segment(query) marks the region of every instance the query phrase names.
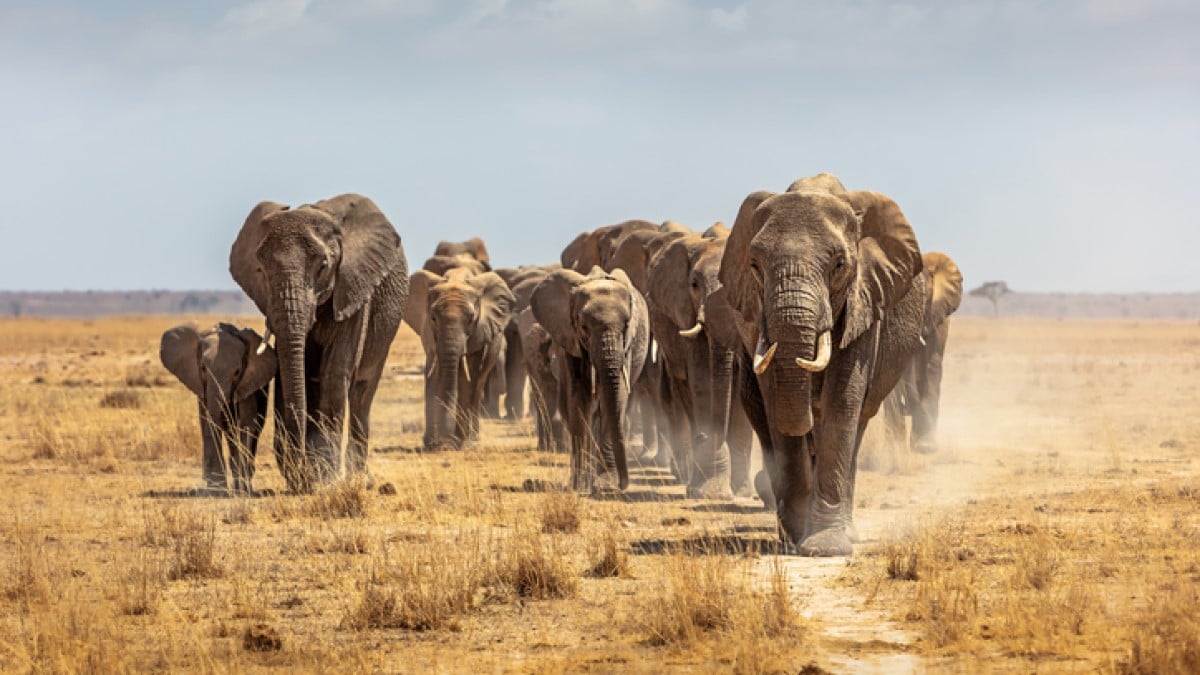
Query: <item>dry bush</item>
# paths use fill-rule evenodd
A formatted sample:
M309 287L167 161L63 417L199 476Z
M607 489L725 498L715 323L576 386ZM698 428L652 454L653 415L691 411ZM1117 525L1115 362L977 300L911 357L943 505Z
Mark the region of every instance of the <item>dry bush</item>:
M141 363L127 367L124 382L127 387L140 387L144 388L163 387L171 385L175 380L161 365L150 363Z
M22 537L17 541L16 554L4 576L3 596L6 600L17 602L26 609L48 601L51 597L51 592L57 585L52 578L48 560L42 548L34 543L27 537Z
M614 529L610 527L606 529L602 540L595 555L596 561L588 571L587 575L594 578L631 577L629 555L623 543L619 541Z
M216 522L214 517L206 520L193 520L200 525L190 527L173 537L172 546L173 557L168 572L168 578L175 580L187 578L208 578L221 576L223 571L216 561Z
M538 599L573 597L577 591L578 585L576 575L572 573L563 552L555 541L545 542L538 534L519 532L505 541L498 556L495 577L520 597Z
M116 390L105 393L101 398L99 404L100 408L119 409L137 409L141 407L142 403L141 399L137 391L130 389L124 389L122 390Z
M359 527L355 527L320 533L314 533L311 537L307 549L315 553L324 553L365 554L371 551L371 540L367 531Z
M483 598L487 573L486 554L477 532L461 533L455 541L436 547L403 546L387 559L374 561L364 580L356 603L344 612L343 626L358 631L375 628L396 628L416 631L456 629L458 618L478 606Z
M741 559L729 555L692 553L679 549L664 558L659 590L640 606L635 621L648 635L648 642L653 645L693 645L713 642L712 635L720 635L719 642L730 646L743 663L738 669L757 671L762 664L752 655L761 651L760 646L782 638L794 642L803 637L803 624L786 583L786 575L778 558L774 558L765 589L737 568Z
M124 573L118 576L117 598L122 614L134 616L143 616L157 613L163 590L164 575L161 560L143 552L138 555L136 563L131 564Z
M307 505L307 515L323 519L336 518L363 518L367 516L371 503L372 494L363 480L355 479L335 481L330 485L321 487L315 491Z
M548 533L573 533L578 531L581 523L580 511L581 507L578 495L570 491L552 491L545 494L541 502L541 515L542 531Z

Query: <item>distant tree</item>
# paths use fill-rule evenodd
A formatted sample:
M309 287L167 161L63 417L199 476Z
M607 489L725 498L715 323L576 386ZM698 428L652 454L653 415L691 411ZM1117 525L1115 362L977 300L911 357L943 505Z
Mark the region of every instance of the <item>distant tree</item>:
M20 317L22 312L22 303L18 300L11 300L10 307L12 316L16 317Z
M974 289L969 292L970 296L984 297L992 303L993 307L993 315L998 317L998 303L1000 298L1004 295L1012 292L1005 281L989 281Z

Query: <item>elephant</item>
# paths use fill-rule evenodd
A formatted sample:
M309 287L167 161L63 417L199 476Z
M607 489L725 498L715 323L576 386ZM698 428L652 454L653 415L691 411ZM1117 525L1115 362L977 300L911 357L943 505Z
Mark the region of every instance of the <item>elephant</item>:
M804 556L851 555L854 540L853 503L857 454L865 426L899 378L919 343L926 299L921 254L914 230L894 200L878 192L847 191L833 174L822 174L794 182L786 193L755 192L743 200L726 246L718 275L731 305L740 315L742 404L760 441L770 490L762 497L775 510L782 535Z
M349 431L345 473L371 480L367 465L371 405L408 296L407 262L399 235L374 202L359 194L345 194L294 209L275 202L261 202L251 211L231 248L229 266L232 277L267 317L267 332L275 332L279 372L276 394L276 461L291 491L309 492L316 482L326 482L343 474L341 446L348 407Z
M529 306L534 289L552 271L544 268L534 268L525 270L513 277L509 287L514 297L514 308L510 319L504 330L506 347L503 359L503 371L504 411L508 419L516 420L525 416L525 406L524 391L528 375L524 349L522 344L523 336L519 324L520 313Z
M901 380L884 402L884 414L890 442L897 442L901 438L904 445L920 453L929 454L937 451L937 424L939 409L943 357L949 334L949 317L960 306L963 290L963 276L956 263L946 253L930 252L923 255L923 274L926 278L930 296L922 327L921 342ZM911 416L912 422L911 436L905 439L905 415Z
M567 445L563 420L563 411L559 410L560 386L556 375L559 359L552 338L543 326L537 322L531 307L526 306L519 314L518 325L523 356L531 386L532 397L531 406L533 410L539 451L556 452L565 450Z
M410 281L411 294L404 319L420 337L426 358L425 379L425 430L423 442L427 450L448 447L458 448L477 438L482 400L488 376L496 367L504 350L504 330L509 320L514 300L512 294L499 276L493 272L474 274L468 268L455 268L444 276L425 270L416 271Z
M658 230L660 226L646 220L630 220L621 223L599 227L589 232L581 233L563 250L560 257L563 268L572 269L582 274L588 274L593 267L597 266L607 270L609 259L623 238L633 232L641 230Z
M730 415L734 378L735 345L716 340L706 317L707 300L720 286L718 274L727 239L690 234L671 239L651 260L648 271L648 301L652 330L665 361L671 400L676 403L671 418L680 423L686 418L691 434L678 442L682 447L674 455L690 497L722 499L751 495L749 467L752 432L743 414Z
M545 329L553 341L559 358L560 405L566 412L571 454L571 486L573 490L606 493L614 488L625 490L629 482L626 452L626 418L629 408L631 384L640 377L649 346L649 326L645 302L621 269L608 273L594 266L587 276L565 268L551 273L534 289L530 304L534 317ZM594 427L588 423L595 416Z
M470 259L480 262L483 272L492 271L489 254L484 241L477 236L462 242L440 241L435 250L435 256L454 257Z
M161 363L198 397L199 419L203 442L203 477L207 489L223 492L229 489L242 494L251 494L258 442L267 414L269 384L277 373L277 361L274 349L267 345L259 334L248 328L241 329L228 323L222 323L203 331L190 324L180 325L163 332L160 345ZM223 441L228 450L228 461L222 449Z
M460 268L469 270L473 274L480 274L489 271L485 263L479 261L472 257L461 255L436 255L427 259L421 268L441 276L445 276L449 270Z

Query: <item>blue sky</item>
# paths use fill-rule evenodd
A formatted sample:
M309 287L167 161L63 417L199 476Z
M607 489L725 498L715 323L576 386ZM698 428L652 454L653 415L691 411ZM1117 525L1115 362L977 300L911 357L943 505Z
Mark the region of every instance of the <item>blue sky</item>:
M398 228L415 269L441 240L483 235L498 265L552 261L577 231L630 218L675 219L698 228L733 217L744 195L822 171L834 171L849 187L879 190L895 197L915 225L923 248L950 252L972 285L1001 278L1017 289L1045 291L1200 291L1200 226L1192 207L1200 182L1200 5L1188 0L1020 0L1008 2L581 0L438 2L431 0L264 0L41 2L0 0L0 179L5 205L0 289L234 288L226 269L228 248L249 208L262 198L301 204L350 190L372 196Z

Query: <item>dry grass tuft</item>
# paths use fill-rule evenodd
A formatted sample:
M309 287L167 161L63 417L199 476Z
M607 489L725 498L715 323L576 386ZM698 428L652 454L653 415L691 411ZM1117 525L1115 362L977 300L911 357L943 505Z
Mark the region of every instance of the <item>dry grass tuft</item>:
M487 573L484 553L480 550L476 533L463 534L451 545L436 548L411 546L397 549L395 557L375 563L362 583L357 603L345 612L342 626L357 631L380 628L395 628L416 631L458 629L458 617L474 609L482 601Z
M499 555L495 577L520 597L538 599L573 597L579 588L576 575L571 572L562 551L553 540L548 544L538 535L518 533L506 541Z
M587 576L595 578L605 578L622 577L627 578L631 576L628 552L619 540L613 529L607 529L600 544L596 561L588 571Z
M569 491L546 492L541 504L541 514L542 532L551 533L573 533L579 530L581 519L580 515L581 505L578 495Z
M372 494L363 480L349 479L336 482L315 491L308 504L307 511L308 515L319 518L365 518L370 508Z
M101 398L99 404L100 408L119 409L138 409L142 407L142 400L137 391L130 389L125 389L107 392Z
M212 578L222 576L223 570L216 562L216 518L202 520L193 515L193 524L174 536L172 542L173 557L168 572L168 578L174 580L189 578Z

